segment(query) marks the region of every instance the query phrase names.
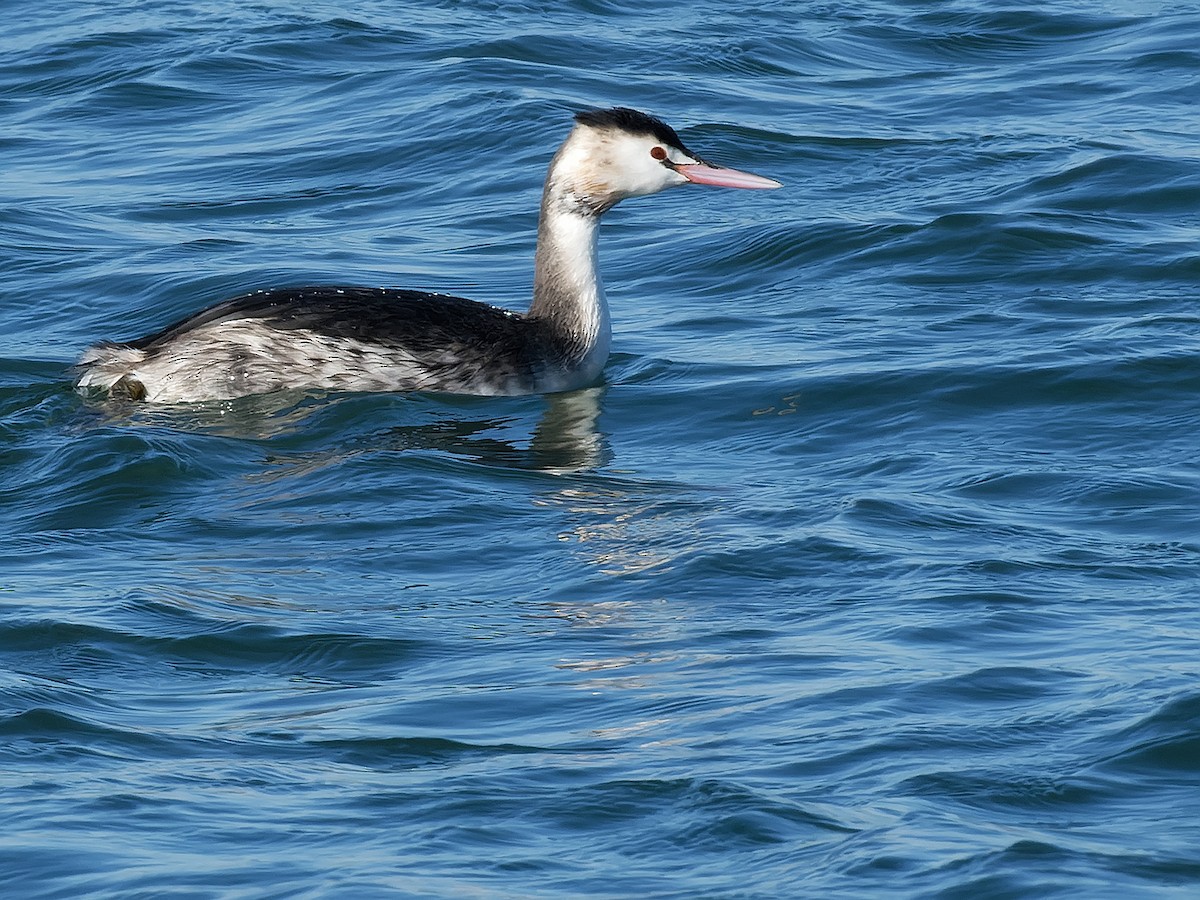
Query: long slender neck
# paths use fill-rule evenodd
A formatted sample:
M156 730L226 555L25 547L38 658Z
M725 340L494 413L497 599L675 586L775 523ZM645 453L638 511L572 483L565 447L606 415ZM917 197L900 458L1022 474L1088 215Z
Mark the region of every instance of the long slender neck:
M533 297L528 315L548 328L560 352L564 367L594 369L593 376L598 374L608 356L611 334L607 303L597 268L597 241L601 207L589 204L574 191L570 182L556 171L560 157L556 157L547 179L541 205L536 252Z

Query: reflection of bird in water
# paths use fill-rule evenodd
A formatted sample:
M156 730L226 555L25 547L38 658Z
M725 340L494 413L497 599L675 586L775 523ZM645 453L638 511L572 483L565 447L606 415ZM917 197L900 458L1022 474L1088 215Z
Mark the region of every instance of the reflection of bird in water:
M416 426L402 426L391 429L387 435L392 449L429 449L447 451L455 456L494 466L565 474L597 468L607 460L608 446L597 426L603 387L584 390L547 396L545 408L528 441L499 436L515 427L523 431L523 423L502 419L441 418L435 423Z
M221 303L141 339L122 343L102 343L87 351L79 362L79 388L133 399L164 402L218 400L282 390L384 391L432 391L485 395L510 395L574 390L596 383L608 357L610 344L609 310L596 268L597 230L602 214L621 200L691 183L740 188L775 188L779 182L707 163L684 147L677 134L660 120L628 108L579 113L576 125L551 162L541 203L532 304L525 315L462 298L410 290L349 287L321 287L260 291Z

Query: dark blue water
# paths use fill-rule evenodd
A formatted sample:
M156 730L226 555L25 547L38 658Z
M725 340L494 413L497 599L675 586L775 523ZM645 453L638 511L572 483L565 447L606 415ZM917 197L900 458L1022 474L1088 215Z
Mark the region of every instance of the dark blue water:
M8 1L0 45L0 869L5 897L709 896L1192 897L1200 886L1200 40L1197 3L629 3L99 3ZM615 353L602 388L553 398L480 399L387 395L268 398L158 410L86 403L71 391L69 364L95 339L136 337L221 298L258 287L328 281L435 289L522 308L529 293L537 201L546 164L578 108L619 103L663 115L699 153L785 181L773 194L687 189L624 205L606 218L600 253L615 317Z

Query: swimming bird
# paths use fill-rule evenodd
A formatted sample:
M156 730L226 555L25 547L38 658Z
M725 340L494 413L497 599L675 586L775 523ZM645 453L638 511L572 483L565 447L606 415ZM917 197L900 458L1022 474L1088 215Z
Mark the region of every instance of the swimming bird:
M778 181L709 163L685 147L677 133L658 118L625 107L581 112L549 166L540 207L532 300L527 312L521 313L458 297L405 289L326 286L262 290L222 302L139 339L119 343L103 342L86 351L77 365L77 387L84 393L163 403L221 400L282 390L355 391L425 391L480 395L511 395L568 391L596 383L608 358L611 340L609 309L597 270L597 232L602 215L620 201L687 184L759 189L781 187Z

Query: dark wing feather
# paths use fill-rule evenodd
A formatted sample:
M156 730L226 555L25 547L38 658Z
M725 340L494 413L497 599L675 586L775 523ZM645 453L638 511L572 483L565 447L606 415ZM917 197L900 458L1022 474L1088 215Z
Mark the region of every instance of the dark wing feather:
M151 352L189 331L225 320L258 319L278 329L310 330L331 336L396 347L412 347L414 342L435 346L451 340L472 342L473 337L492 344L503 344L520 331L529 329L530 323L517 313L463 298L406 289L318 286L260 291L227 300L174 323L157 332L127 344L132 347Z

